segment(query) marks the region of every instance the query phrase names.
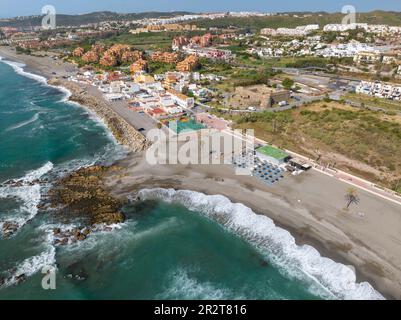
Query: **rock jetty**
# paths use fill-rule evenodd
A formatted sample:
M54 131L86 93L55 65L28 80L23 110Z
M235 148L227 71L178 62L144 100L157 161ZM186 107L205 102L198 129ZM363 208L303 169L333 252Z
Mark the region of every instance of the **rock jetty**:
M71 93L69 100L76 102L96 113L106 124L118 142L128 147L135 152L145 150L150 146L150 142L140 133L133 128L128 122L110 108L106 101L93 95L88 94L83 88L76 83L62 79L53 78L48 81L48 85L63 87L70 91Z

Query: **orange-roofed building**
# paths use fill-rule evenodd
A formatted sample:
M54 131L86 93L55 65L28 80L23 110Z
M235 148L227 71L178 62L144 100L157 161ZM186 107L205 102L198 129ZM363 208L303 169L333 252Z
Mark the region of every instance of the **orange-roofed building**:
M143 71L147 71L148 67L148 65L147 61L143 59L140 59L138 60L130 66L130 70L131 74L135 74L135 73Z
M170 73L167 73L164 81L164 85L169 88L170 88L176 84L179 80L179 76L174 73L168 72Z
M192 71L197 67L199 63L199 59L195 56L194 55L190 55L185 59L177 64L176 69L181 72L188 72Z
M73 52L73 56L76 57L82 57L84 53L84 49L81 47L77 47Z
M168 63L177 63L178 59L178 54L173 52L173 53L168 52L154 51L151 56L151 60L154 61Z
M150 116L157 118L167 115L166 111L161 108L156 108L152 109L148 109L147 112Z

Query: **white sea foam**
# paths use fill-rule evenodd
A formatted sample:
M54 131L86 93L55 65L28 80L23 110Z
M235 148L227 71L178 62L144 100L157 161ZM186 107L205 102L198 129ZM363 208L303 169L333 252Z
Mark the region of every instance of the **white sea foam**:
M105 129L108 137L115 145L119 145L112 133L108 128L104 121L94 112L85 106L73 101L68 100L72 95L71 91L64 87L60 86L49 85L46 78L42 76L28 72L24 70L25 64L17 62L6 60L3 57L0 61L1 61L11 66L15 71L15 72L19 74L35 80L49 87L55 88L64 93L64 95L60 101L61 102L65 102L76 106L84 109L86 113L88 113L91 119L96 122Z
M28 72L24 70L25 64L13 61L6 60L3 58L4 59L0 59L0 61L1 61L7 64L13 68L16 73L26 77L30 78L39 82L46 85L46 86L55 88L64 93L64 96L61 101L68 101L69 97L71 96L71 92L67 89L63 87L50 85L47 83L47 79L45 77L32 73Z
M19 74L37 81L42 83L47 84L47 81L45 77L35 74L25 71L24 68L26 65L22 63L6 60L4 58L0 60L12 67L15 71L15 72Z
M51 266L55 264L55 249L53 246L49 246L48 250L45 251L38 255L30 257L26 259L21 263L17 266L16 275L23 274L27 276L31 276L46 266Z
M19 179L20 181L27 182L31 182L40 178L52 170L54 166L52 162L49 161L41 167L35 170L28 172L23 178Z
M366 282L357 283L355 272L349 267L324 257L314 248L308 245L297 246L294 237L287 231L276 226L271 219L263 215L255 214L251 209L240 203L233 203L226 197L219 195L207 195L197 192L186 190L163 189L162 188L141 190L138 195L142 199L158 199L168 202L174 202L182 204L191 210L199 212L209 218L219 222L227 228L243 237L268 253L270 259L283 271L288 275L305 282L309 285L312 292L317 293L324 298L339 299L363 299L370 300L385 298Z
M34 170L29 172L23 177L14 181L21 183L19 186L7 185L0 187L0 198L8 198L10 197L19 199L22 203L18 211L18 213L14 212L9 216L4 216L5 220L0 221L0 230L5 221L12 221L18 225L19 229L30 220L35 217L38 211L37 205L40 203L41 197L41 186L38 184L31 185L33 182L49 172L53 169L53 165L51 162L47 162L46 164L36 170Z
M4 131L10 131L23 127L32 123L38 120L39 118L39 113L34 114L29 120L24 121L9 127Z
M234 297L233 292L228 289L220 288L216 286L209 282L202 282L190 276L187 270L183 268L179 268L173 272L169 275L169 280L168 287L161 293L157 297L157 299L205 299L212 300L235 299L242 299L242 297Z
M26 277L29 277L39 272L45 267L51 266L55 267L56 263L56 251L53 246L49 246L45 251L37 255L28 258L23 261L16 266L15 270L10 271L10 276L0 288L0 289L17 283L17 279L15 277L23 275Z

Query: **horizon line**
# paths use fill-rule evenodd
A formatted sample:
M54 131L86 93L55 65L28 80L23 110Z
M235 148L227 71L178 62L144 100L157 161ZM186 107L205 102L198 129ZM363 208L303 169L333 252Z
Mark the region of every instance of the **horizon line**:
M319 10L313 11L309 10L303 11L266 11L252 10L248 11L244 10L232 11L190 11L182 10L160 11L153 10L145 11L140 11L122 12L107 10L100 10L96 11L92 11L80 13L56 13L56 15L60 15L77 16L86 15L105 12L126 15L132 14L153 13L172 13L179 12L191 14L203 14L222 13L237 12L235 13L244 12L256 13L285 14L310 13L315 14L319 13L326 14L341 14L341 11L333 11ZM4 17L0 16L0 20L6 20L19 18L43 16L43 14L32 14L28 15L24 15L8 17ZM401 11L393 10L375 9L370 10L361 10L356 13L369 13L377 11L388 12L401 13Z

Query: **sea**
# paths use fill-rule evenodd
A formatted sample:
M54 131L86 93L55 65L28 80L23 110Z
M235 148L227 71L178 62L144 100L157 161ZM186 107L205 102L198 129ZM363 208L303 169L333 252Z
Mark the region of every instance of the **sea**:
M7 220L18 224L18 231L8 239L0 237L0 299L218 299L310 300L315 299L384 299L368 282L358 283L352 268L323 257L317 250L308 245L298 246L290 232L276 226L268 217L258 215L244 205L232 203L229 199L218 195L210 196L188 190L146 189L140 191L139 198L129 202L123 209L127 219L124 223L112 226L114 231L101 231L93 233L84 241L66 246L54 246L52 229L58 227L64 229L78 226L79 222L69 221L67 226L57 215L57 211L38 210L37 206L55 180L79 168L95 164L111 164L126 155L127 150L116 142L102 121L82 106L68 101L69 92L64 89L48 86L44 78L24 71L24 65L0 58L0 228ZM42 285L50 267L55 272L51 288ZM24 275L25 281L19 282L9 275ZM11 179L19 183L13 186L3 184ZM46 182L38 184L38 179Z

